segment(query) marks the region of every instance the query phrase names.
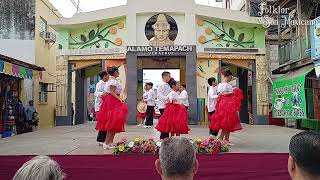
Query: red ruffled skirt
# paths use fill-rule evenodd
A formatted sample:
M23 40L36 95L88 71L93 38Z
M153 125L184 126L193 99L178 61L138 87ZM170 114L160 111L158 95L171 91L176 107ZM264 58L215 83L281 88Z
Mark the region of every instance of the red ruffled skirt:
M163 133L167 133L184 134L188 134L189 130L190 130L188 126L188 115L185 106L183 105L175 104L171 103L169 104L168 104L164 111L164 114L159 118L158 123L156 127L157 130Z
M102 99L102 103L100 109L100 110L97 114L97 119L96 130L103 131L110 131L114 133L118 133L126 131L125 130L125 126L126 120L128 113L128 108L127 104L120 101L118 99L111 95L105 95Z
M229 132L233 132L242 129L240 119L238 115L238 113L240 110L241 106L241 102L243 98L242 90L238 88L235 88L233 94L228 96L219 96L217 100L216 109L215 113L213 115L210 120L211 120L209 127L211 130L216 131L221 130Z
M138 112L137 117L139 119L144 119L146 117L146 113L142 113Z

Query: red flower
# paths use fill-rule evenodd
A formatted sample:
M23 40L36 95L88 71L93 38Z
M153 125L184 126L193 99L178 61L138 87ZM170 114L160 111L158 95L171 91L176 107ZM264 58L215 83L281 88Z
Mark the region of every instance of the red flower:
M217 140L216 144L219 149L222 145L222 143L218 141Z
M206 144L202 143L198 146L201 148L205 148L205 145Z
M145 142L142 146L143 149L147 149L148 148L148 144L146 143Z
M153 146L149 146L149 151L153 152L154 150L155 152L155 147Z
M139 147L135 147L134 150L135 153L139 153L140 152L140 148Z
M209 141L211 143L215 142L215 139L214 138L210 138Z
M206 146L210 143L208 142L210 141L206 140L202 142L204 143L203 144Z
M220 150L217 148L213 148L212 151L212 153L216 153Z
M122 142L127 142L127 139L125 138L123 138L119 141Z

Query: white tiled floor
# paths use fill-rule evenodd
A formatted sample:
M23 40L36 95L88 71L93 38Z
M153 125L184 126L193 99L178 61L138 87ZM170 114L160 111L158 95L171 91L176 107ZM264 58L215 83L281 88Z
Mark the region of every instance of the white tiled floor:
M92 121L87 124L68 127L57 127L49 129L44 129L34 132L20 135L4 139L0 139L0 155L35 155L39 154L48 155L60 155L99 154L110 154L111 150L103 150L102 147L98 147L95 142L97 133L94 129L95 125ZM288 145L291 137L300 130L282 127L272 126L257 126L243 125L244 129L240 131L236 132L231 135L231 140L235 145L230 148L230 152L264 152L288 152ZM160 133L153 129L145 129L141 127L131 126L126 126L126 132L116 135L116 141L124 137L128 138L141 137L158 139ZM206 127L192 126L189 134L184 136L192 138L208 138L208 130Z

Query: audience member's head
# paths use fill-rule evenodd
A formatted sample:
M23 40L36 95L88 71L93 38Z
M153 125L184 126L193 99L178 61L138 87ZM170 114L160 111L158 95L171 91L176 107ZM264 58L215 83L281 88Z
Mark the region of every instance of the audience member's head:
M29 103L30 106L33 106L34 105L34 101L32 100L30 100Z
M320 132L314 131L305 131L300 133L299 133L292 137L289 147L288 170L290 175L293 180L320 180Z
M46 156L37 156L25 163L16 173L13 179L14 180L63 180L64 178L64 174L61 169L57 162L51 159L50 157Z
M196 158L196 152L193 146L189 141L189 140L183 137L173 137L166 139L162 142L159 154L159 159L156 160L155 164L157 171L161 176L162 180L169 180L173 179L178 180L182 179L185 180L191 180L197 172L198 168L198 162Z

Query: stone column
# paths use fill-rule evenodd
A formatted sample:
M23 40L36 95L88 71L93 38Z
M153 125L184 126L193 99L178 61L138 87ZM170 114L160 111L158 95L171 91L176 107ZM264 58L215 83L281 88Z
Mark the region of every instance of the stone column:
M135 125L136 123L136 115L137 109L136 111L137 101L137 53L127 52L127 55L126 60L127 58L128 72L127 82L128 92L126 102L127 103L129 108L129 112L128 117L127 124L131 125Z
M71 101L71 67L68 63L68 56L57 56L56 61L57 59L56 70L57 68L56 91L56 126L70 125L72 124L71 115L71 109L70 105Z
M196 74L196 58L197 58L195 53L191 53L193 54L187 54L186 59L186 82L189 100L189 110L188 108L189 123L193 124L194 123L198 123L197 116L197 93ZM195 48L194 46L194 50L195 52Z
M261 56L256 56L256 76L257 104L257 119L254 120L258 122L255 124L267 124L267 119L269 108L268 88L268 84L269 76L268 66L266 61L266 57L263 55Z

